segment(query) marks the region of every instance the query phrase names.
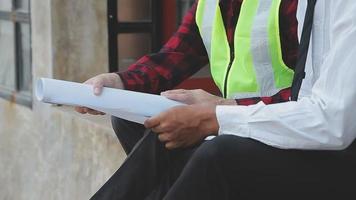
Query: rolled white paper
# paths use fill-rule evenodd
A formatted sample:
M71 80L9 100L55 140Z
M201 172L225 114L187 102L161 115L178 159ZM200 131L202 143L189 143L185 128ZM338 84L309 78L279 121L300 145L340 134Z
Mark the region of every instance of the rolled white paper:
M170 100L162 96L124 90L109 88L104 88L100 96L93 95L93 89L91 85L59 80L44 78L40 78L36 84L35 90L36 98L40 101L47 103L68 105L75 106L82 106L97 110L117 117L143 124L146 119L150 117L158 114L174 106L183 105L182 103Z

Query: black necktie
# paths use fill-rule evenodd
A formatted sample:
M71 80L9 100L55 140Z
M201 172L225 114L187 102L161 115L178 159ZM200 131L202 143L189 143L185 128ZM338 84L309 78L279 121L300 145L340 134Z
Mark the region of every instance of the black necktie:
M308 53L309 45L310 41L313 22L315 5L317 0L308 0L308 3L304 22L302 34L299 47L298 60L295 69L294 77L291 90L291 100L293 101L297 101L299 92L302 84L302 82L305 77L305 66Z

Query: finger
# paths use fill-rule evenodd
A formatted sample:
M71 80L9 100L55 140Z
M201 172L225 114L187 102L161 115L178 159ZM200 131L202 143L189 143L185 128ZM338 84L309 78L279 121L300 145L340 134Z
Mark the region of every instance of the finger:
M181 102L187 104L191 104L192 102L193 90L178 89L176 90L171 90L161 93L161 95L169 99Z
M165 145L166 148L171 150L174 149L181 147L180 146L178 143L174 142L167 142Z
M86 113L83 107L75 107L75 111L77 111L77 112L82 114L86 114Z
M167 94L163 94L161 95L169 99L182 102L186 101L186 100L188 96L187 94L181 93L165 93Z
M151 128L153 132L157 133L170 132L172 131L172 127L168 125L168 124L161 121L159 124L160 125L154 126L156 127Z
M158 126L160 125L156 126L150 129L154 132L157 133L161 133L162 132L160 127Z
M169 133L161 133L163 134L159 134L158 137L158 138L160 141L166 143L164 142L169 142L171 137Z
M84 113L88 113L89 109L88 111L88 108L84 107L82 108Z
M93 88L94 94L98 96L99 95L101 94L104 84L104 83L102 79L97 79L93 81Z
M188 90L182 89L177 89L173 90L168 90L164 92L161 93L161 95L170 94L181 94L186 92Z
M89 114L94 115L105 115L105 113L98 111L90 109L88 111Z
M82 114L86 114L89 113L87 114L98 115L105 115L105 113L98 111L88 108L84 107L75 107L75 110L80 113Z
M160 124L161 118L160 116L154 116L156 117L152 117L148 119L144 122L144 126L148 129L150 129L156 127Z

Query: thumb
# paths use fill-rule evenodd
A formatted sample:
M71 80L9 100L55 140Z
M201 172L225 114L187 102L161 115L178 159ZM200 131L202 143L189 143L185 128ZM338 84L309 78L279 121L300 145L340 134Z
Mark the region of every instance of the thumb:
M154 117L152 117L148 119L144 122L144 126L148 129L150 129L159 125L160 123L160 117L158 116Z
M93 90L95 95L97 95L97 96L101 94L104 84L102 80L96 80L98 81L94 81L93 86Z

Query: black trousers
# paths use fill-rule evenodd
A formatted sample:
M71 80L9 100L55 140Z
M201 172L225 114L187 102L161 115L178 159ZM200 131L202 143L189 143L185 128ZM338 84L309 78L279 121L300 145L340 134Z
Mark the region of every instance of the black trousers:
M96 200L124 200L165 199L169 200L250 199L352 199L356 199L356 144L351 145L348 149L341 151L317 151L283 150L268 146L254 140L233 136L219 136L210 141L206 141L194 147L187 149L168 150L159 142L156 134L145 130L141 125L136 124L119 119L113 118L113 126L116 133L125 150L129 155L123 164L117 171L91 199Z

